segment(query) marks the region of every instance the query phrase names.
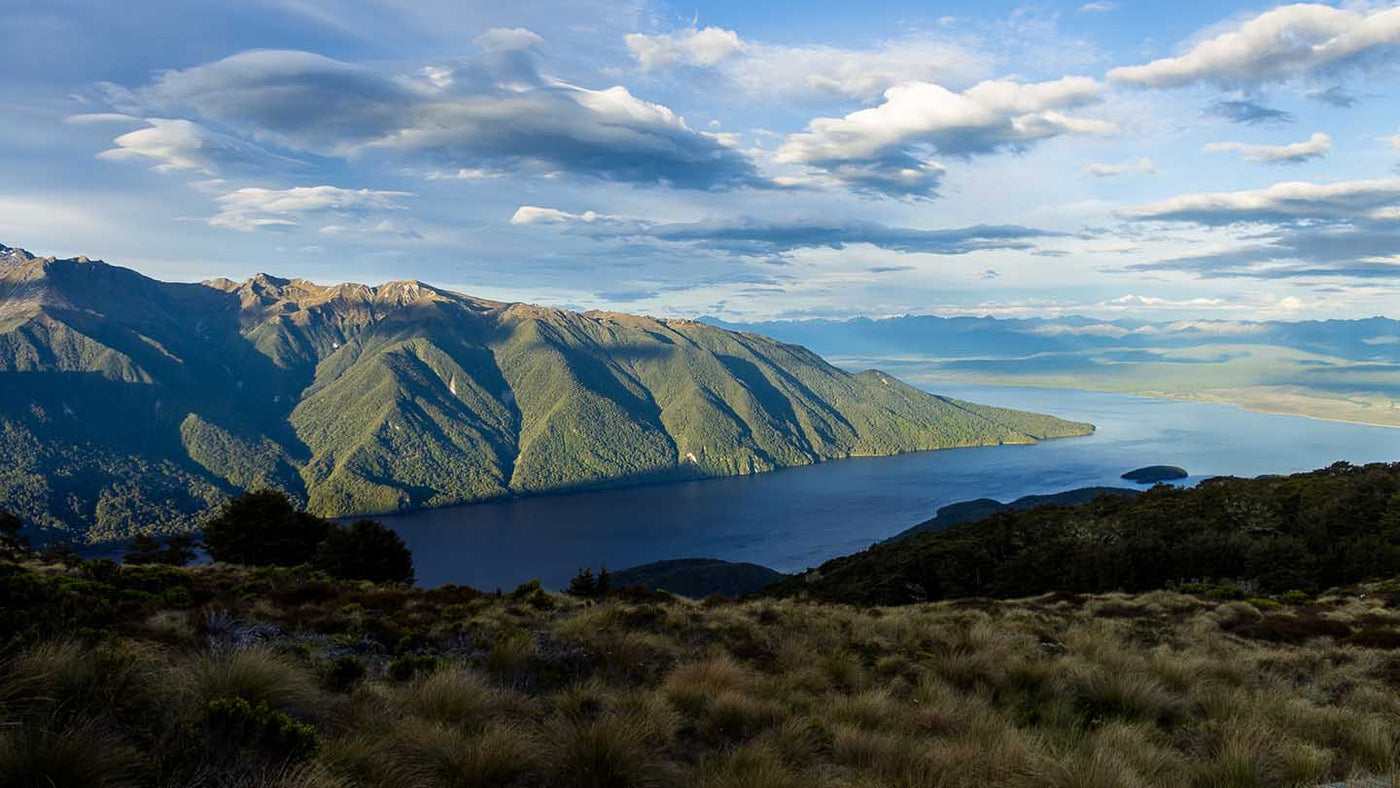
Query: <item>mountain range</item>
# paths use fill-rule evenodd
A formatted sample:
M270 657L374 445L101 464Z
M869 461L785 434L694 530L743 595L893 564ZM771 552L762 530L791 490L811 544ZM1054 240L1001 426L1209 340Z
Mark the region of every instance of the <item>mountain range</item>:
M753 331L813 348L824 355L865 356L935 355L946 358L1017 357L1107 349L1157 349L1250 344L1282 347L1354 361L1400 364L1400 320L1380 316L1355 320L1295 321L1192 320L1163 322L1123 319L1106 320L1074 315L1056 318L943 317L930 315L906 315L886 318L783 320L737 323L706 316L701 321L733 330Z
M1254 410L1395 427L1400 427L1400 320L1380 316L1356 320L1288 321L1194 320L1159 322L1125 319L1106 320L1079 316L1037 318L908 316L885 318L786 320L739 324L701 317L706 322L733 330L754 331L809 347L842 366L878 366L914 383L1021 385L1098 390L1237 404Z
M751 473L836 458L965 446L1024 443L1091 432L1091 425L931 395L876 370L853 374L834 367L803 347L696 322L597 312L586 313L480 299L410 281L326 286L261 274L242 282L169 283L87 258L53 259L0 245L0 503L36 527L91 541L125 537L137 529L179 530L197 526L201 514L232 493L266 487L282 489L322 516L375 514L513 495L658 480Z

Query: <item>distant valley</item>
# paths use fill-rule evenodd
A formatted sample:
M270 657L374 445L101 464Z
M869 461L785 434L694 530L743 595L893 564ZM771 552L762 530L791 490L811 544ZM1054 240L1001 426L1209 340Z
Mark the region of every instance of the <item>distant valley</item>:
M936 381L1073 388L1233 403L1258 411L1400 427L1400 321L1386 318L1292 322L1194 321L1163 323L1078 317L1019 319L963 317L907 316L882 319L776 321L740 324L705 318L707 322L734 330L751 331L807 346L841 366L877 365L914 383Z
M176 530L193 527L206 510L234 492L265 487L281 488L322 516L383 513L525 494L670 479L745 474L832 459L954 447L1025 443L1092 432L1092 425L931 395L878 371L846 373L802 347L692 321L570 311L479 299L414 282L325 286L261 274L244 282L164 283L103 262L39 257L0 246L0 505L43 529L90 541L126 537L134 528Z

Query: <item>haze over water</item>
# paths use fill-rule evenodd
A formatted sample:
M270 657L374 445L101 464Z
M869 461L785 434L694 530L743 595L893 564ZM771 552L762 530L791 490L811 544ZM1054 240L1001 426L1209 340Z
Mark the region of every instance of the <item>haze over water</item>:
M1310 470L1342 460L1358 463L1400 460L1400 430L1249 412L1231 405L1194 403L1085 391L986 386L940 386L936 392L987 404L1040 411L1097 425L1094 436L1049 441L1036 445L959 449L846 460L756 475L493 502L381 518L403 536L414 554L420 585L459 583L486 589L510 588L533 577L559 588L582 566L619 568L667 558L709 557L758 563L783 571L798 571L858 550L933 516L940 506L983 496L1001 500L1092 485L1134 486L1118 477L1127 470L1150 464L1180 465L1193 474L1187 483L1218 475L1252 476Z

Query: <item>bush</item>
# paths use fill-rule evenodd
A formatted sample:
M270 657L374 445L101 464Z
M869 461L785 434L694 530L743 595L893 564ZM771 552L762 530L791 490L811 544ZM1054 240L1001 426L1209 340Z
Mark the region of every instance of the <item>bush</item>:
M142 534L134 537L129 544L123 558L124 563L133 565L158 563L161 555L161 549L158 540L153 536Z
M205 527L204 538L211 557L218 561L258 566L273 565L292 566L310 562L332 529L332 523L296 509L284 493L273 490L262 490L245 494L227 501Z
M253 705L241 697L223 697L211 701L207 708L207 722L222 743L251 747L279 760L298 759L315 750L319 744L319 737L315 728L271 707L266 701Z
M597 596L597 581L591 569L586 567L581 569L571 580L566 590L569 595L585 598L591 598Z
M571 580L566 592L573 596L584 598L600 598L605 596L609 593L611 584L609 574L606 567L601 568L596 577L591 569L584 567Z
M407 681L421 674L430 673L437 668L438 662L436 657L429 655L404 654L391 661L388 667L388 676L395 681Z
M22 535L23 521L16 515L4 509L0 509L0 557L5 554L27 551L28 547L27 538Z
M367 580L379 583L412 583L414 576L412 555L398 534L375 520L359 519L347 527L333 527L316 553L314 561L316 567L339 579Z
M192 537L183 533L170 538L158 556L158 563L174 566L185 566L195 559L196 555L194 548L195 543Z
M329 688L338 692L347 692L359 683L365 677L367 670L363 661L356 656L347 654L337 658L331 663L326 675L326 682Z

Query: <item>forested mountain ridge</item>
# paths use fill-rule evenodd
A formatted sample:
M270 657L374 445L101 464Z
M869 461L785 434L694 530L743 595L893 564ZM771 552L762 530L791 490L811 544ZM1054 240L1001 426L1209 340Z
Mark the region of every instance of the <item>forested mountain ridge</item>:
M1253 478L1214 477L1192 487L1156 486L1137 495L1104 494L1086 502L1042 505L1030 508L1003 507L986 517L937 530L917 531L853 555L837 558L768 589L778 595L800 595L849 604L896 604L963 597L1016 598L1050 592L1139 591L1222 581L1259 593L1315 592L1336 585L1392 576L1400 571L1400 463L1375 463L1362 466L1342 462L1307 473Z
M135 526L190 527L206 509L232 492L268 486L285 490L322 515L378 513L516 494L649 480L748 473L836 458L951 447L1027 442L1091 431L1092 426L929 395L878 371L848 374L801 347L696 322L594 312L584 313L478 299L414 282L326 285L260 274L244 282L164 283L120 267L78 258L58 260L0 246L0 504L39 526L95 540L125 536Z

